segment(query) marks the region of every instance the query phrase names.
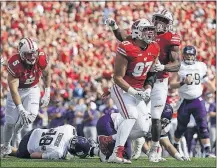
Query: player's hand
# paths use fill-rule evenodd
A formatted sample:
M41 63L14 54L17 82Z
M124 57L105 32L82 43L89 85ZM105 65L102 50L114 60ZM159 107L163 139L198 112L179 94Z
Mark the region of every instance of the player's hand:
M135 89L131 87L128 89L128 93L135 97L137 100L142 100L146 102L147 101L150 99L150 93L149 89L148 89L144 91L135 90Z
M152 67L151 71L155 72L159 72L164 70L165 69L165 65L164 65L159 62L155 64L152 66Z
M187 75L185 79L184 78L184 82L188 85L191 85L193 83L193 79L192 75Z
M182 156L181 159L182 157L183 161L191 161L190 157Z
M28 118L29 112L27 112L24 108L22 104L21 104L17 106L17 108L20 114L20 117L18 121L21 125L29 125L31 123Z
M48 106L50 99L50 88L45 88L45 92L43 97L42 98L40 103L42 108L43 107L44 107Z
M118 27L114 19L112 18L108 18L105 20L105 24L109 26L112 30L114 30L118 29Z

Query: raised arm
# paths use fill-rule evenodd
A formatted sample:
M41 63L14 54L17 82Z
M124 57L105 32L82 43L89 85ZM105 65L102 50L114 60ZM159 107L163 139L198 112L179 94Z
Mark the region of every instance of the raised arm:
M120 41L121 41L121 42L126 40L128 36L126 32L126 31L120 29L114 19L110 18L108 18L107 20L106 18L105 24L106 22L106 26L107 24L113 32L116 38Z

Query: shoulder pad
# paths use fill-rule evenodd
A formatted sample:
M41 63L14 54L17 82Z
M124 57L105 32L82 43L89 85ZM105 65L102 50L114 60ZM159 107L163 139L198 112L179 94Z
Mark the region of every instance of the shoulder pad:
M131 44L131 42L129 41L124 41L120 43L117 49L117 52L121 54L122 55L127 56L127 49Z
M19 54L16 54L9 58L7 65L7 71L14 77L19 77L20 72L21 68L21 61L18 55Z
M178 45L179 46L181 42L181 39L179 35L175 33L171 33L171 35L170 44L174 45Z

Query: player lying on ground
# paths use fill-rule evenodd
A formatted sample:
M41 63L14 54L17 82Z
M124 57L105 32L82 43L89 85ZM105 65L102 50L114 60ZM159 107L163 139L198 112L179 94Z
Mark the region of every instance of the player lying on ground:
M211 154L209 134L208 128L207 117L207 113L205 105L205 102L202 97L203 90L202 83L206 85L211 92L215 92L215 86L212 86L212 84L209 80L207 74L207 66L204 62L196 61L196 48L193 46L187 46L183 48L183 59L180 70L179 69L178 76L180 81L170 84L172 89L179 88L180 101L180 105L178 111L178 123L174 138L175 142L174 146L179 150L179 142L181 137L186 130L190 119L191 113L196 121L196 124L199 134L200 139L204 147L205 157L216 157Z
M179 70L180 66L179 48L180 42L180 36L172 30L173 22L173 14L169 11L165 9L159 11L152 16L152 21L156 29L157 34L155 40L159 44L160 48L159 62L153 66L153 70L157 72L157 79L151 93L151 108L152 126L151 130L152 134L152 147L150 151L149 160L151 162L158 162L157 155L157 150L159 143L160 136L161 130L161 126L160 119L165 105L168 92L168 82L169 72L176 72ZM121 41L129 40L133 38L133 32L131 32L131 35L126 34L123 30L120 30L116 23L113 19L108 19L106 22L112 30L116 38Z
M13 147L13 152L9 155L12 155L21 158L44 159L66 159L67 155L68 154L69 154L80 157L80 158L84 158L89 155L90 156L98 155L99 150L96 144L95 144L90 140L86 139L85 137L77 136L76 130L73 126L69 125L64 125L55 128L47 129L40 129L38 128L31 131L24 136L19 145L18 149L14 148Z
M116 131L121 124L123 120L122 116L118 113L113 113L111 114L107 114L103 116L98 120L97 127L97 131L99 136L98 138L99 142L99 146L102 153L100 156L101 161L106 162L113 150L116 137ZM189 160L189 158L185 158L185 157L180 155L179 153L171 143L168 137L168 133L171 126L170 121L172 117L173 109L168 103L165 107L161 117L162 123L162 128L163 128L161 133L160 144L165 147L165 148L169 153L170 155L178 160L182 161ZM127 144L125 144L124 155L127 158L131 158L131 145L129 145L130 141L130 140L134 140L141 137L149 137L151 133L150 134L151 126L151 119L150 114L148 115L139 113L139 118L133 127L131 132L130 133L129 138ZM158 154L159 159L161 159Z

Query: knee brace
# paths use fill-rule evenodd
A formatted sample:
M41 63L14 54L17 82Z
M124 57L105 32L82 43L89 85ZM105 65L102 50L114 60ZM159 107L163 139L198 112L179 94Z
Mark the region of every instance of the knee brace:
M152 119L152 126L151 130L152 136L152 141L156 142L159 141L161 133L161 121L158 119Z

